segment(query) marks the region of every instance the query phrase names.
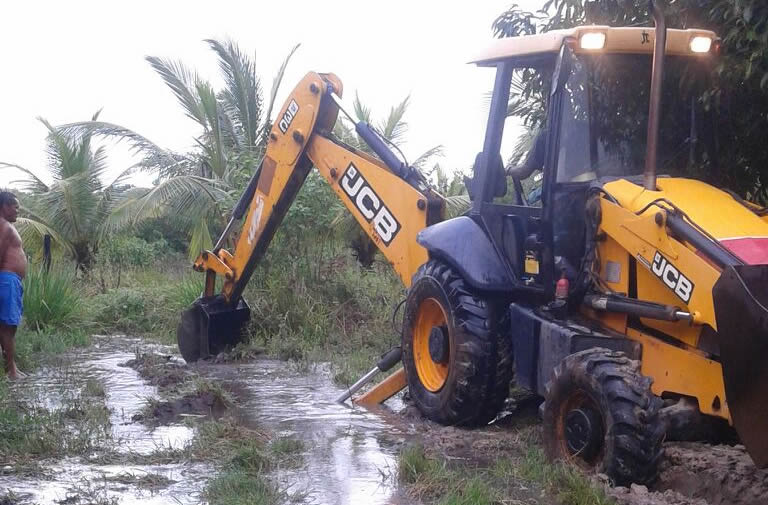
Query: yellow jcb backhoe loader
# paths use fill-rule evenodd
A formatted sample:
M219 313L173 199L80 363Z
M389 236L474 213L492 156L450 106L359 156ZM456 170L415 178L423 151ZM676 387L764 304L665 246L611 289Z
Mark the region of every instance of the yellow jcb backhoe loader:
M473 203L466 215L443 221L444 203L418 173L400 161L367 124L357 123L355 128L381 159L372 158L335 140L330 133L340 111L341 83L333 74L309 73L292 92L273 126L264 160L234 211L229 225L214 249L202 253L193 266L206 274L205 293L182 317L177 338L183 358L192 362L237 341L250 313L242 291L311 168L315 166L388 259L408 289L402 337L402 360L411 398L426 417L443 424L480 425L494 419L507 396L514 368L516 384L541 396L546 450L552 458L566 459L606 473L618 484L654 481L666 430L676 422L675 413L690 411L732 424L758 467L768 466L768 231L767 212L730 193L695 180L656 174L658 170L671 174L714 156L711 123L699 97L720 44L714 33L702 30L667 30L660 8L651 2L656 28L589 26L497 41L474 62L495 69L495 81L484 143L467 186ZM541 127L523 165L506 168L501 153L512 82L523 78L540 84ZM399 371L370 394L381 399L406 385ZM233 226L245 216L234 255L221 247ZM515 205L498 202L507 192L507 176L512 177ZM215 292L216 275L224 276L223 290Z

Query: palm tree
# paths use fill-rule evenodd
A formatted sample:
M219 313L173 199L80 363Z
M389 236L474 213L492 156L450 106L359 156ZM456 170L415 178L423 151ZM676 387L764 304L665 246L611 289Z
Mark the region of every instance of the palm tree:
M113 123L93 121L65 125L62 130L76 135L94 135L127 142L142 159L135 168L158 174L157 185L131 203L122 214L125 224L134 224L143 218L167 212L190 234L189 252L191 257L212 246L211 232L221 228L236 198L254 171L266 148L266 137L271 127L270 116L286 67L297 46L290 51L273 80L271 90L265 108L263 87L256 71L254 59L243 53L233 41L205 40L218 58L225 85L223 90L216 92L210 84L180 62L150 56L145 58L171 90L189 118L197 122L201 132L195 139L198 149L192 153L180 154L162 148L137 132Z
M130 173L130 169L123 171L108 184L103 183L106 161L104 147L92 150L90 134L74 136L54 127L46 119L38 118L48 129L47 145L48 171L54 182L47 184L30 170L14 163L0 162L0 168L15 168L26 175L21 182L22 217L16 222L26 244L38 244L44 235L50 235L57 246L70 253L80 270L90 269L100 242L105 236L121 227L121 210L134 202L123 179ZM99 112L93 116L92 121L97 121Z

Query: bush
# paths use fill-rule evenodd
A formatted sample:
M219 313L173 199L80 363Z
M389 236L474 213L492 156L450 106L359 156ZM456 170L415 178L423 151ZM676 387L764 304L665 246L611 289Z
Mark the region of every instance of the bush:
M177 283L169 286L169 301L175 308L184 309L193 303L203 293L205 276L200 274L184 275Z
M148 293L137 289L122 288L93 297L91 303L93 311L92 319L107 331L117 331L129 333L146 332L151 331L153 326L150 317L149 310L154 302Z
M399 334L392 327L392 311L403 297L403 287L389 265L375 264L373 269L363 269L356 262L348 250L329 251L329 256L315 255L310 269L290 258L273 257L268 269L258 269L246 290L245 297L251 306L251 320L249 325L250 347L265 348L271 354L279 358L299 361L330 360L334 368L334 379L340 384L349 384L363 372L369 370L381 355L399 342Z
M125 266L134 266L145 267L151 265L157 257L161 255L168 246L166 241L161 238L157 241L150 243L140 238L132 236L116 236L102 244L99 253L99 259L107 262L112 265Z
M24 280L24 324L29 328L36 331L55 328L62 329L71 327L81 319L82 301L74 270L66 270L58 266L54 266L47 272L41 268L31 267Z

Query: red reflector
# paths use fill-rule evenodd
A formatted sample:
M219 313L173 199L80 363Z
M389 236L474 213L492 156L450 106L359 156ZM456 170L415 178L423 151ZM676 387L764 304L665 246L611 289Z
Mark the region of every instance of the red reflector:
M722 245L749 265L761 265L768 264L768 237L745 237L741 238L732 238L719 240Z

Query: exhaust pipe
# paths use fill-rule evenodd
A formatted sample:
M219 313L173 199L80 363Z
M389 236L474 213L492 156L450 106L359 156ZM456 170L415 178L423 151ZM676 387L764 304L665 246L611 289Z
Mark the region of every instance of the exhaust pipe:
M646 161L643 178L644 189L656 191L656 176L661 102L664 68L664 62L667 32L666 23L663 13L656 0L650 0L649 5L655 24L655 38L652 71L648 125Z

